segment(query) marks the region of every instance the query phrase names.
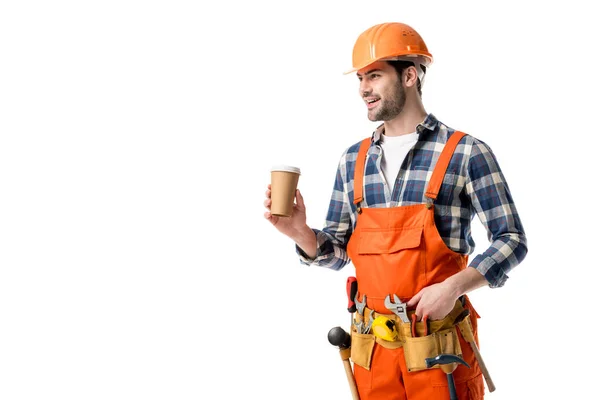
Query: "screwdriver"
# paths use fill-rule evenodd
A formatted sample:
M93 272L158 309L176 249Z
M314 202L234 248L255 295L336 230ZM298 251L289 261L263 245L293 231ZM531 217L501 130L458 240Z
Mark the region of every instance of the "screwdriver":
M356 278L352 276L347 278L346 289L347 294L348 298L348 304L347 309L351 316L351 322L350 327L353 323L353 314L356 310L355 298L357 293L358 284Z

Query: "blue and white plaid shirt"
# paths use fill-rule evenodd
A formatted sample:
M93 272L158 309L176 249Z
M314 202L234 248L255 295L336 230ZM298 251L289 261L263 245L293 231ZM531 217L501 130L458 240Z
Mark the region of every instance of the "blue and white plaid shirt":
M526 236L507 184L494 155L488 145L468 134L459 143L449 165L435 205L435 222L441 237L449 248L461 254L471 254L475 247L470 228L471 219L476 214L485 227L491 244L487 250L473 259L469 265L485 275L490 287L502 287L506 281L508 272L523 260L527 252ZM382 150L379 144L383 128L383 124L373 133L371 146L368 150L364 180L364 200L361 207L392 207L425 203L424 194L431 174L448 138L454 131L429 114L423 122L417 126L418 141L407 155L400 169L394 187L389 189L381 169ZM354 203L354 169L360 141L344 151L339 163L325 224L323 230L313 229L317 238L317 255L313 261L296 245L301 264L318 266L338 270L350 262L345 248L357 222L357 212Z

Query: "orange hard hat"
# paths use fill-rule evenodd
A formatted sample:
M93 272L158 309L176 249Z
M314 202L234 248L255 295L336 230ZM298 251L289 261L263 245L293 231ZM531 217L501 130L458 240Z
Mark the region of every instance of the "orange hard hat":
M426 67L430 65L433 61L433 57L429 52L425 43L419 34L411 27L405 24L397 22L390 22L375 25L360 34L353 48L353 68L345 73L346 74L357 71L377 61L390 60L402 60L418 62Z

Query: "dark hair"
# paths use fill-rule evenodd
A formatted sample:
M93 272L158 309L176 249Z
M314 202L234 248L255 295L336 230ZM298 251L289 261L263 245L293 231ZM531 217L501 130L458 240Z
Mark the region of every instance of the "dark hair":
M386 62L393 66L397 73L399 78L401 78L402 74L403 71L407 68L411 66L415 66L414 62L409 61L397 60L392 61L388 60ZM420 97L422 97L421 82L421 81L418 77L417 85L417 89ZM425 66L421 64L421 67L424 73L426 72L426 68Z

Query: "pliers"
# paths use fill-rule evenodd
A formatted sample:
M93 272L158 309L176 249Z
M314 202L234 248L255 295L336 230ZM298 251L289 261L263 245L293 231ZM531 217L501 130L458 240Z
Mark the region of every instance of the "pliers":
M411 329L412 337L417 337L416 325L417 321L417 316L416 314L412 314L411 318L412 322L411 325ZM422 321L424 325L424 336L427 336L429 333L429 322L428 317L426 314L422 319Z

